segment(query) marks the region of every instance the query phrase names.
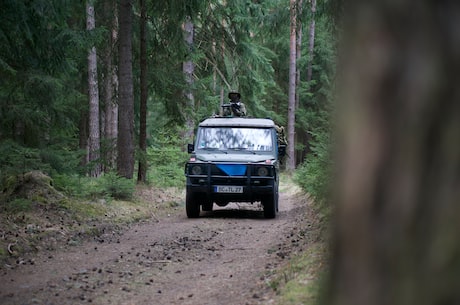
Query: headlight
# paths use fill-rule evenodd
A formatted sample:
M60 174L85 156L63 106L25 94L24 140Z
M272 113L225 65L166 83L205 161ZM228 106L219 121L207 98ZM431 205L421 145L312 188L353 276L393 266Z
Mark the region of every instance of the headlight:
M193 165L191 168L191 173L194 175L200 175L202 172L202 167L199 165Z
M257 170L257 175L260 176L268 176L268 174L269 172L267 167L259 167Z

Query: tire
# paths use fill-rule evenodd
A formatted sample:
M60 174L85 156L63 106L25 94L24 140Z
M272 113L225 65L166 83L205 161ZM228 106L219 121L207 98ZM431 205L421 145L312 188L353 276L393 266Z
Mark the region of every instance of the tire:
M275 197L275 201L276 211L278 214L279 210L279 192L277 190Z
M188 218L198 218L200 214L200 205L197 201L197 197L199 197L195 194L190 192L187 192L186 195L186 213Z
M263 200L263 207L264 217L268 219L271 219L276 217L277 204L276 201L276 193L269 195Z

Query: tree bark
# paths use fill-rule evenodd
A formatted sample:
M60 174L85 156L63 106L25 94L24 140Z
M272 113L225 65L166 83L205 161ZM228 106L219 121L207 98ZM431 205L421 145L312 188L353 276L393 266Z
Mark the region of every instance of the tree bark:
M301 51L303 31L302 21L301 18L297 18L296 25L297 23L296 30L296 63L300 61L301 57ZM301 83L301 76L300 69L296 68L296 79L295 102L295 107L296 111L301 107L300 102L300 97L299 90ZM296 131L295 132L295 143L300 143L305 144L304 134L300 127L295 127ZM303 150L295 153L296 157L295 164L296 166L302 162L304 155ZM297 5L297 16L302 16L303 0L298 0Z
M290 0L290 47L289 70L289 90L288 99L289 97L288 106L288 159L286 167L288 171L293 171L295 168L295 112L296 77L296 0Z
M120 0L118 9L120 26L119 29L119 98L118 141L117 145L118 149L117 170L119 175L129 179L133 179L135 150L134 147L134 107L133 82L132 61L132 0Z
M116 165L117 145L116 145L118 134L118 105L116 100L117 96L118 82L116 67L113 63L113 59L116 55L116 45L118 37L118 29L117 6L114 0L106 0L104 4L105 10L108 14L107 19L107 25L111 30L104 56L105 69L104 88L104 108L105 118L104 122L105 164L104 171L108 172L116 169Z
M311 0L311 12L312 18L310 23L309 36L309 54L307 70L307 82L310 82L312 79L312 70L314 55L315 35L315 25L316 5L316 0Z
M193 139L194 119L193 115L195 111L195 101L193 91L194 80L193 78L194 68L194 64L192 58L193 49L194 45L194 25L192 21L190 16L187 16L185 21L183 25L184 36L184 40L187 48L187 60L183 64L183 70L186 87L184 92L184 96L186 101L185 114L186 127L185 138L188 143Z
M302 28L302 22L295 22L297 23L296 30L296 63L300 61L301 57L302 35L303 26ZM301 80L301 76L300 69L296 69L296 88L300 87ZM295 95L295 99L296 109L299 109L300 105L300 99L299 90L296 90ZM297 12L298 16L302 16L302 12L303 0L298 0L297 8Z
M338 133L339 137L338 156L337 204L334 246L328 304L353 305L403 304L408 305L460 304L460 220L460 89L459 85L460 55L460 2L456 1L359 1L351 3L346 14L344 43L338 72L341 76Z
M147 77L147 34L146 30L147 16L145 0L140 0L141 17L140 24L140 94L140 99L139 136L139 146L140 154L139 158L138 175L137 181L145 183L147 179L147 125L146 121L147 117L147 100L148 96Z
M88 140L89 148L88 152L89 154L88 159L90 163L92 163L90 171L90 176L95 177L99 177L101 173L100 152L100 138L99 103L98 77L97 72L97 62L96 49L93 45L88 54L88 82L89 104L89 142ZM95 28L95 20L94 7L91 0L86 1L86 13L87 17L86 26L87 31L92 32Z
M312 83L311 84L312 78L312 69L314 56L315 36L315 26L316 4L316 0L310 0L311 4L311 19L309 29L308 55L307 74L306 80L308 84L310 92L313 92ZM302 141L304 147L301 152L298 152L297 157L297 165L304 161L311 148L310 147L311 136L308 130L302 130L301 136L300 134L298 141Z

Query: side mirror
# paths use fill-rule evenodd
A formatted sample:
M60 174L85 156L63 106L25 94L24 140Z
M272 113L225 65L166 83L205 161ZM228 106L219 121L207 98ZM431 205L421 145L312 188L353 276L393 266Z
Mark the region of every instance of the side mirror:
M187 148L188 153L192 153L194 150L194 144L189 144L188 143Z
M286 154L286 145L282 144L281 143L278 147L278 152L279 156L284 157Z

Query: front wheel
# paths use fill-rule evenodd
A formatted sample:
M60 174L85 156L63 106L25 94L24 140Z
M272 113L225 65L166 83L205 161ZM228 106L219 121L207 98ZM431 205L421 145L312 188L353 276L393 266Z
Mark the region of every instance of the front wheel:
M200 214L200 205L197 201L197 197L199 197L195 194L190 192L187 192L186 195L186 213L188 218L198 218Z
M272 194L267 196L266 196L262 202L263 203L263 207L264 217L267 218L275 218L276 216L277 205L276 194Z

